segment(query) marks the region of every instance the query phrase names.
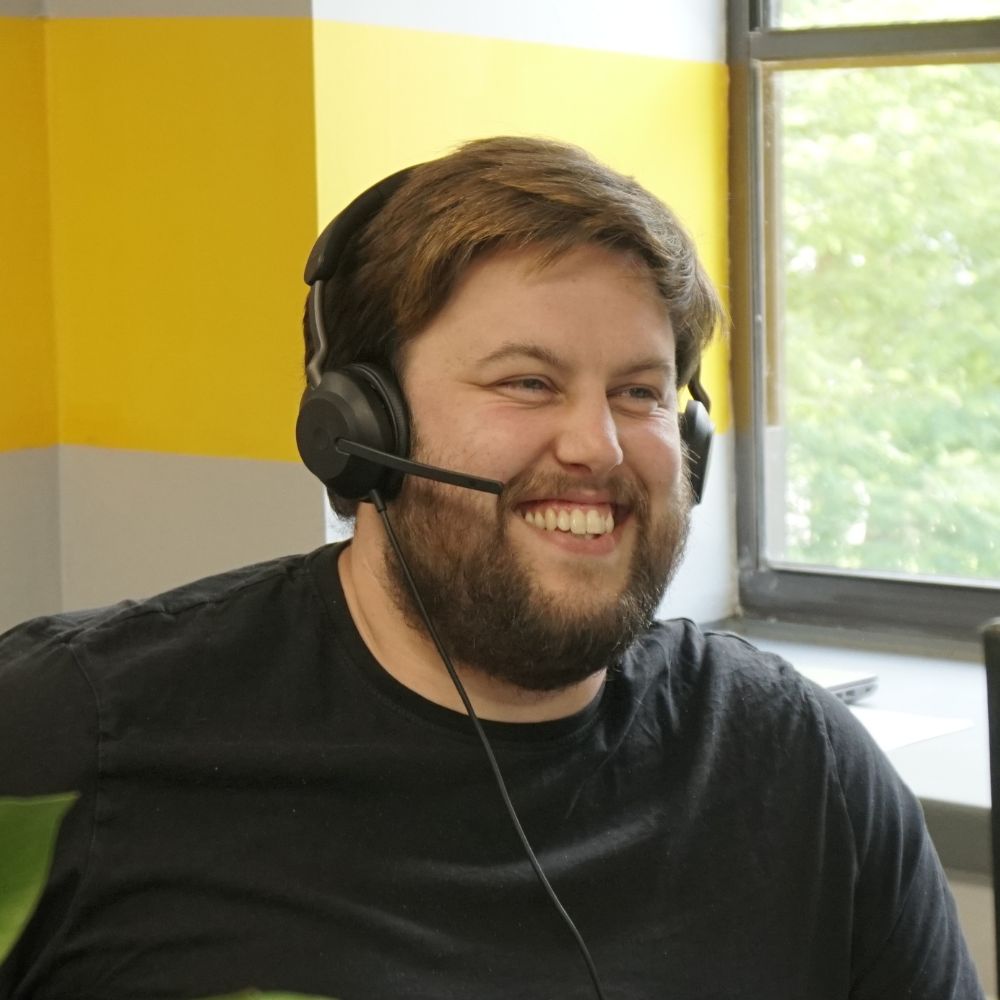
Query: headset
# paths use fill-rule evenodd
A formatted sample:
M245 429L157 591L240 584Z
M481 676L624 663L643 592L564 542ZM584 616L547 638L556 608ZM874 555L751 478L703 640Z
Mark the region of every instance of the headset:
M366 499L374 489L387 501L398 495L405 473L499 495L503 483L410 461L410 427L408 410L396 378L388 369L359 361L326 371L325 367L329 346L323 312L326 282L342 275L351 265L352 251L363 231L417 167L409 167L390 175L360 194L327 225L314 244L305 268L305 280L309 287L306 310L311 355L307 365L307 386L301 399L296 428L297 448L306 467L337 495L350 499ZM690 399L679 421L693 502L699 503L703 493L713 430L709 397L700 381L698 368L688 385Z

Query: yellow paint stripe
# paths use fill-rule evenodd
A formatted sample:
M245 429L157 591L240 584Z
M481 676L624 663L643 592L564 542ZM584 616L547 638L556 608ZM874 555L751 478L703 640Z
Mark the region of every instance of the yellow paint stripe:
M301 267L315 230L315 164L311 24L307 19L162 19L56 20L49 23L56 316L60 356L61 440L68 443L254 458L293 458L292 423L301 384Z
M47 147L44 75L45 71L44 28L40 20L0 17L0 132L5 150L0 155L0 347L0 451L51 445L56 441L56 358L51 306Z
M56 323L59 352L60 440L71 443L257 458L294 458L292 427L301 380L299 326L303 293L301 266L316 228L358 190L400 165L437 154L467 138L501 132L544 134L580 143L618 168L635 175L672 204L692 228L715 279L725 280L725 69L720 66L513 42L298 20L170 19L57 20L48 23ZM717 422L727 424L725 350L715 350L708 369ZM315 208L317 164L322 213Z

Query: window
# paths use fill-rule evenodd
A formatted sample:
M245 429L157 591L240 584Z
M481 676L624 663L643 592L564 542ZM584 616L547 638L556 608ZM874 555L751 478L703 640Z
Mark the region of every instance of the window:
M741 603L746 614L841 624L904 626L972 639L980 623L1000 613L1000 0L788 0L747 4L732 0L729 11L731 89L732 289Z

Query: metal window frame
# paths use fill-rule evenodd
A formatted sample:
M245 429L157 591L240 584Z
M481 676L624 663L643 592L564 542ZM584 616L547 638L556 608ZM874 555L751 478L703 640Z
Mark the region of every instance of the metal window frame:
M975 640L982 622L1000 614L1000 587L932 579L917 579L770 563L764 553L764 351L768 312L765 246L770 236L764 195L766 184L764 130L767 69L1000 61L1000 19L786 30L768 27L770 0L727 0L727 57L730 73L730 227L730 303L732 322L732 379L735 429L737 542L741 612L745 617L867 628L886 628Z

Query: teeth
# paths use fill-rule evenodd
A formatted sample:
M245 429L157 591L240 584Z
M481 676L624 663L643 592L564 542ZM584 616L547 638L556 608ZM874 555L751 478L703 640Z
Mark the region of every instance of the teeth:
M594 536L612 533L615 525L613 514L603 515L593 509L584 510L579 508L568 510L564 508L557 511L553 508L525 512L524 518L528 523L542 530L567 532L581 536L587 535Z

